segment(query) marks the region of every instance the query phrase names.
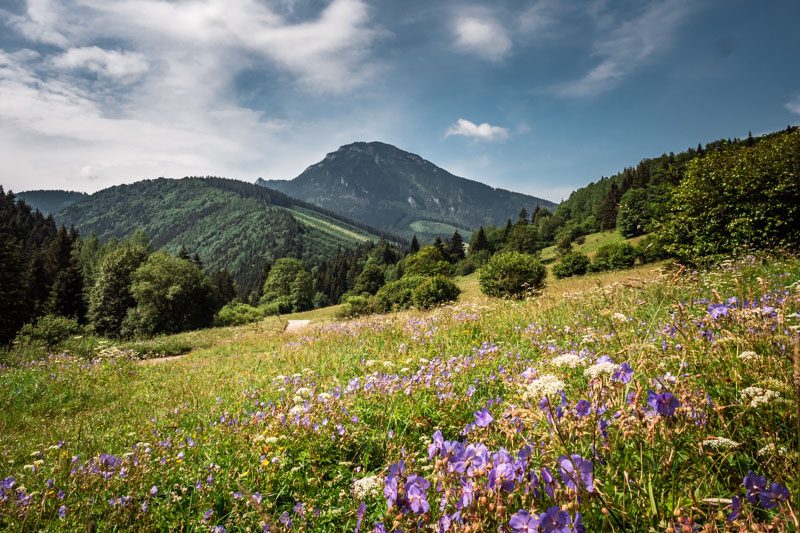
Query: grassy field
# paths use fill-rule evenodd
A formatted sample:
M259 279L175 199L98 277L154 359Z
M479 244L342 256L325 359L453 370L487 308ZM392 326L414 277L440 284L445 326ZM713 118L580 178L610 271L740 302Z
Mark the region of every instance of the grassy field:
M190 355L148 366L114 351L91 362L57 354L21 368L0 368L0 530L19 531L189 531L364 531L519 531L523 521L544 531L797 531L798 437L797 395L792 382L792 360L799 355L800 260L760 262L750 258L706 272L657 272L653 267L553 282L537 299L515 302L475 297L475 276L459 280L465 297L456 305L427 312L408 312L336 323L324 309L298 317L274 317L255 325L194 332L160 340L191 345ZM287 318L309 318L316 324L294 336L282 333Z
M598 249L605 244L612 244L625 241L633 245L635 245L644 238L643 236L626 239L616 230L612 231L595 233L585 236L585 241L581 244L573 244L573 250L579 252L583 253L592 258ZM541 258L544 263L548 265L555 262L558 258L556 250L556 246L550 246L543 249L541 253Z

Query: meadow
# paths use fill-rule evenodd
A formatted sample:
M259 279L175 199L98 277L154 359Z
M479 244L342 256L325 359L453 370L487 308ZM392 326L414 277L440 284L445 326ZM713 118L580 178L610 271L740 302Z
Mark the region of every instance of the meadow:
M792 257L765 260L747 257L699 272L656 266L550 282L542 293L518 302L479 297L474 276L461 279L462 300L430 312L405 312L336 323L329 311L314 311L311 327L293 336L282 333L282 317L247 326L186 333L138 345L104 346L94 361L56 353L22 366L0 368L0 529L12 531L417 531L797 531L800 349L800 260ZM137 354L159 355L159 346L177 346L190 354L145 365Z

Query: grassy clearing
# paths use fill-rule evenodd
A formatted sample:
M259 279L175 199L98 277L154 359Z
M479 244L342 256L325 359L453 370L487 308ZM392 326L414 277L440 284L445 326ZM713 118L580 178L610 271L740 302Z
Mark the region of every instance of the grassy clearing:
M301 222L325 232L336 236L349 238L357 242L365 242L378 239L376 237L354 227L349 227L344 225L340 222L334 220L301 208L287 209Z
M585 242L581 244L573 244L573 250L579 252L583 253L592 258L596 252L601 246L625 241L635 246L645 236L635 237L631 239L626 239L616 230L612 231L595 233L585 236ZM543 262L548 265L555 262L558 258L556 250L556 246L550 246L543 249L541 253L541 257Z
M342 531L355 529L363 501L362 532L381 522L386 530L406 531L450 521L450 530L509 531L512 517L522 509L537 517L554 506L574 523L578 511L587 530L644 531L699 527L708 531L797 529L789 508L798 494L796 397L791 384L791 358L797 342L800 261L794 259L763 264L750 259L709 272L659 275L652 267L555 282L537 299L519 302L478 299L430 312L408 312L341 323L323 322L293 336L283 335L277 318L255 326L212 330L183 338L199 347L185 357L157 365L141 365L120 356L89 362L58 356L24 368L0 369L0 481L0 529L17 530L138 530L209 530L218 525L234 531L286 530ZM749 469L780 487L755 482L754 504L745 499L735 523L725 519ZM587 461L592 471L569 485L570 475L559 470ZM473 468L462 470L457 460L471 444ZM679 403L648 401L649 391ZM393 506L388 508L383 489L388 479Z
M439 234L451 234L457 231L468 234L470 233L462 228L458 228L449 224L439 222L425 221L414 221L409 224L412 231L420 233Z

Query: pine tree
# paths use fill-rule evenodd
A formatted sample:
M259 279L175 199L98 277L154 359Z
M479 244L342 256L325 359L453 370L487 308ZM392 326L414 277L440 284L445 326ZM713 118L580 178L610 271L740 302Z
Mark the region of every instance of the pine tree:
M488 242L483 226L481 226L475 238L470 243L469 250L471 254L484 250L488 250Z
M609 190L603 198L600 205L598 213L598 218L602 231L610 230L615 228L617 219L619 198L619 191L616 183L612 181Z
M455 231L450 239L448 252L449 256L453 262L457 262L465 258L463 240L461 236L458 231Z
M416 234L414 234L411 241L409 250L411 254L417 253L419 251L420 247Z
M529 223L527 210L523 207L520 212L518 216L518 219L517 224L521 224L526 225Z
M27 267L21 247L15 240L7 228L0 226L0 344L6 344L13 339L17 331L24 323L27 315L26 302ZM2 197L2 188L0 188L0 197Z

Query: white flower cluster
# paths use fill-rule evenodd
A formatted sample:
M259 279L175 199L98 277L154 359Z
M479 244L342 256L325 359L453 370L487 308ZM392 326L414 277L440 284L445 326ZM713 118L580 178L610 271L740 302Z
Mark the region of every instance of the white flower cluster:
M762 358L756 352L752 351L744 351L738 355L738 358L744 361L752 361L759 360Z
M528 384L522 399L530 401L539 401L545 396L553 396L557 394L565 388L565 383L553 375L544 375Z
M293 416L300 415L304 413L304 409L301 405L296 405L290 409L288 413L289 416Z
M785 456L789 453L785 446L776 447L775 443L770 443L762 448L757 452L759 456L774 455Z
M370 476L360 479L354 480L354 494L357 500L364 500L370 497L381 495L384 482L380 476L374 475L376 476Z
M306 387L302 387L302 388L297 389L296 394L302 398L310 398L312 390Z
M568 353L556 357L551 360L551 364L555 366L575 368L584 364L585 360L575 353Z
M612 315L612 318L614 321L621 322L627 321L627 317L624 314L617 312Z
M743 389L740 393L741 399L745 402L749 402L750 407L756 408L762 405L766 405L776 400L780 399L780 392L753 386Z
M722 437L715 437L702 441L702 446L707 448L722 449L728 449L737 447L741 444L730 439Z
M604 373L609 374L613 373L618 366L613 363L606 361L591 366L584 370L584 375L593 379Z

